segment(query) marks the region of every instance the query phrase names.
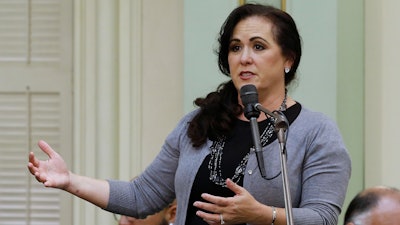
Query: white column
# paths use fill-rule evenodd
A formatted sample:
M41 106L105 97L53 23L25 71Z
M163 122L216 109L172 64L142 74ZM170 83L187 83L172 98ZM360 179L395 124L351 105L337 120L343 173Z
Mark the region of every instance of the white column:
M118 78L117 61L117 21L116 10L117 2L104 0L75 0L74 9L74 79L74 145L73 168L74 172L84 175L97 178L108 178L117 176L115 166L118 149L117 135L118 119L118 103L117 82ZM111 214L77 198L74 201L74 224L111 224L115 223Z
M370 0L365 1L366 7L366 41L365 46L366 50L365 65L366 84L365 105L365 122L366 126L365 141L365 166L366 186L381 185L381 184L400 187L400 180L397 179L400 168L398 161L400 154L399 148L400 144L400 140L398 131L400 123L400 101L397 100L400 94L399 58L398 60L400 33L399 26L400 16L396 11L400 6L400 1L394 0L384 0L380 1Z
M119 133L118 137L120 150L118 168L119 179L128 180L141 171L142 165L142 135L142 63L143 65L142 53L143 49L142 44L143 27L142 10L143 4L141 0L131 1L133 0L120 0L119 11L119 91Z
M95 142L96 136L96 96L95 92L96 86L95 82L97 69L96 70L97 38L96 14L97 0L74 0L74 57L73 61L74 75L74 80L73 84L74 88L74 136L73 172L95 177L95 164L96 146ZM88 203L86 203L80 199L74 197L73 211L74 219L73 217L74 224L96 224L95 219L95 208Z

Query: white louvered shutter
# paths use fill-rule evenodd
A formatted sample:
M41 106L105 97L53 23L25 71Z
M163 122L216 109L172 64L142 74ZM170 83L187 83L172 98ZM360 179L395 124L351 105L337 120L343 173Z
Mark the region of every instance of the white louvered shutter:
M71 54L72 44L72 0L0 0L0 225L70 225L72 216L72 204L71 197L65 196L57 189L45 188L30 175L27 169L28 152L32 150L43 160L47 157L35 146L38 140L43 139L53 146L67 161L71 161L72 88L71 84L72 76Z

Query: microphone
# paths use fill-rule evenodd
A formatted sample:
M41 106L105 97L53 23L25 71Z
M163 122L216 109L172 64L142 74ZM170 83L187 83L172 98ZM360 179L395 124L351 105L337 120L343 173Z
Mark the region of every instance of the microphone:
M257 119L260 115L260 111L255 108L255 106L258 102L258 94L255 86L250 84L251 85L245 85L241 87L240 91L240 95L244 109L244 114L246 118L250 121L251 129L257 162L259 167L260 173L263 178L266 178L266 173L263 155L262 154L262 148L261 144L259 131Z
M259 118L260 112L255 108L255 106L258 102L258 94L255 86L250 84L248 85L244 85L240 90L240 95L242 102L244 106L244 113L245 117L249 120L253 117Z

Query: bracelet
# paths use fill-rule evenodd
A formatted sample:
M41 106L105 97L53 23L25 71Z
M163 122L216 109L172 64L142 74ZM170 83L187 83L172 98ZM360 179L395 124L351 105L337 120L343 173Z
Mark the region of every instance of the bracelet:
M276 207L272 207L272 221L271 225L274 225L274 223L277 217L277 212Z

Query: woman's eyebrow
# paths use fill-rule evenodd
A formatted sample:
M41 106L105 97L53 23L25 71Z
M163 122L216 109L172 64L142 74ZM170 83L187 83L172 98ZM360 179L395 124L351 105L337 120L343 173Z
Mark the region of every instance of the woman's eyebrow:
M250 41L260 40L259 39L269 44L269 43L270 42L265 39L259 36L255 36L255 37L250 38ZM241 42L241 40L237 38L232 38L230 41L230 43L235 42Z

